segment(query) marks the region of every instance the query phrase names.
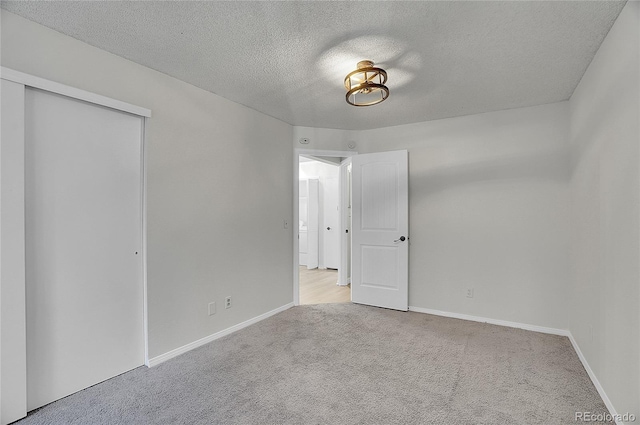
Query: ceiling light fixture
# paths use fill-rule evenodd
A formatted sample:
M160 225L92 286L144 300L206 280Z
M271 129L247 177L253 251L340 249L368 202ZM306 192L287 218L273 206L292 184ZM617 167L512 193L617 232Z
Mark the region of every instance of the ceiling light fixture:
M377 104L388 98L389 94L389 89L384 85L387 80L387 75L386 71L380 68L374 67L374 62L369 60L364 60L357 63L357 69L349 73L345 78L344 84L347 90L346 97L346 102L354 106L369 106Z

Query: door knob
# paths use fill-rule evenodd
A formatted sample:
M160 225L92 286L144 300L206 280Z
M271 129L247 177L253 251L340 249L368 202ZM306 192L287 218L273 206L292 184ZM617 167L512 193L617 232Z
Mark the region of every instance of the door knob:
M329 227L327 227L327 230L331 230L331 228Z
M406 240L405 236L402 236L398 239L393 241L397 243L398 242L402 242Z

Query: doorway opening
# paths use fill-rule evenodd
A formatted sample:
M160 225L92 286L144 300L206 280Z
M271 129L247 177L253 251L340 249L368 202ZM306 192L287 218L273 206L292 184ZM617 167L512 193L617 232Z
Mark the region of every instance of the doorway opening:
M403 311L408 311L409 208L408 173L408 150L397 150L358 155L349 151L340 164L340 193L339 197L340 237L340 263L338 271L338 285L350 285L351 302ZM294 223L299 225L299 185L299 169L300 155L339 157L343 157L342 152L304 151L296 149L294 157ZM294 305L300 305L299 226L295 225L293 234L294 274ZM307 189L317 187L316 183L307 183Z
M350 157L355 152L296 150L294 157L295 164L294 197L294 304L346 303L351 301L350 278L350 184L349 173Z

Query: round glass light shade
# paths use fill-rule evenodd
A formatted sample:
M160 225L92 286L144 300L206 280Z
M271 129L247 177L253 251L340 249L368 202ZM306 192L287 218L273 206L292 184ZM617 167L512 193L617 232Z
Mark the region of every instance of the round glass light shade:
M353 106L369 106L377 104L388 98L389 94L389 89L384 85L387 80L387 73L383 69L375 67L372 61L366 60L358 62L356 70L351 72L345 77L346 101Z

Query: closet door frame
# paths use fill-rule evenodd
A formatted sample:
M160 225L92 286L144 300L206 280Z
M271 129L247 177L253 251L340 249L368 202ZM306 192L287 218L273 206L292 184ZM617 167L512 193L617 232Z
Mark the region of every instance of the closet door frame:
M143 131L141 143L141 227L143 303L144 341L145 364L149 366L147 312L146 200L146 163L145 134L146 120L151 117L151 110L141 107L0 66L0 78L2 82L2 135L0 145L0 309L0 400L0 424L4 425L27 415L26 338L25 221L24 213L25 191L24 175L25 171L25 95L27 87L39 89L143 117Z

